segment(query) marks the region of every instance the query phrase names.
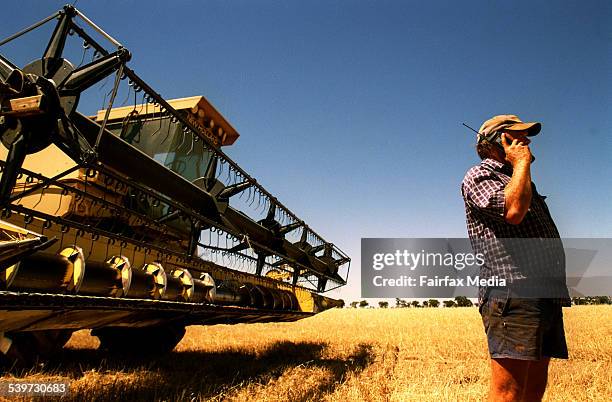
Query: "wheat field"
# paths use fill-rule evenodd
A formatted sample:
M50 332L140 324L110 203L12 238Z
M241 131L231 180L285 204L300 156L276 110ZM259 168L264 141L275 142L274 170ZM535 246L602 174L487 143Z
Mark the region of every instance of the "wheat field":
M409 309L334 309L294 323L245 324L189 327L186 336L173 352L147 361L129 360L121 356L109 356L96 350L99 342L86 331L75 332L61 356L38 367L4 373L3 379L54 380L70 380L70 395L63 400L83 401L108 400L166 400L170 401L207 400L254 401L459 401L484 400L487 391L489 370L485 339L477 308ZM612 306L576 306L565 310L566 332L570 354L569 361L552 361L545 401L612 401Z

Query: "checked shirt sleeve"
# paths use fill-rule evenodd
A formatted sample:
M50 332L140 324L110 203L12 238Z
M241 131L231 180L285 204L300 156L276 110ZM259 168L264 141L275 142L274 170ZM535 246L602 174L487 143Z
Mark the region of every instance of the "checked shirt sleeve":
M504 220L505 196L504 191L505 185L503 181L491 171L477 167L470 169L466 175L462 184L462 194L466 204L470 208L495 219Z

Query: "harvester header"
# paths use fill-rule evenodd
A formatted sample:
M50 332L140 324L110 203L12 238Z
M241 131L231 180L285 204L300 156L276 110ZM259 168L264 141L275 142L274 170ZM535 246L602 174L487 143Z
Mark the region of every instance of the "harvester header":
M136 329L158 333L157 341L189 324L295 320L337 305L338 301L317 294L345 285L351 259L333 244L324 239L237 164L221 148L235 143L240 134L203 95L166 101L127 65L133 54L71 5L1 42L0 46L54 20L56 25L43 55L25 66L17 66L0 53L0 160L0 206L2 239L0 243L0 313L3 317L0 331L6 339L23 337L23 331L51 336L49 331L65 332L81 328L93 328L108 349L124 345ZM98 88L104 107L93 117L78 112L80 98L91 95L90 88ZM71 41L81 40L83 54L79 65L70 60ZM104 38L105 47L94 36Z

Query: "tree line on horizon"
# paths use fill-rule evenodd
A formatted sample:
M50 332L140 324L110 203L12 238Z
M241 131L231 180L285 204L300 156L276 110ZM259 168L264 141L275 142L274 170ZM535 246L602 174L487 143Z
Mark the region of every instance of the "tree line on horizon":
M475 305L471 300L464 296L458 296L453 300L443 300L442 305L438 299L430 299L422 302L422 303L416 300L409 301L398 298L395 299L395 305L390 308L437 308L441 306L449 308L454 307L471 307ZM612 305L612 297L608 296L588 296L586 297L572 297L572 304L577 305ZM359 301L354 301L349 304L350 308L375 308L371 306L367 300L361 300ZM389 302L385 301L378 301L378 308L389 308ZM343 302L341 306L345 306Z
M471 300L464 296L458 296L453 300L444 300L441 302L436 299L431 299L423 301L422 303L416 300L409 301L398 298L395 299L395 305L390 308L437 308L441 306L446 307L471 307L474 305ZM361 300L359 301L353 301L348 305L352 308L367 308L371 306L367 300ZM378 308L389 308L389 302L385 301L378 301Z

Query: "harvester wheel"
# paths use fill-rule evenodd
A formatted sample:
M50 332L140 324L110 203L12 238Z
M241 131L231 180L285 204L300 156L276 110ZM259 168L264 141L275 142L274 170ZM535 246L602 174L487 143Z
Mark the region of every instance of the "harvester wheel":
M94 330L92 334L98 337L100 341L100 349L115 353L129 354L144 357L151 356L155 356L161 353L170 352L181 340L185 333L185 326L181 324L167 324L159 326L135 328L102 328Z
M6 353L1 356L1 360L10 365L23 366L32 366L36 361L47 359L59 353L71 337L73 331L64 329L58 330L47 330L20 332L5 334L6 338L10 339L11 344Z

